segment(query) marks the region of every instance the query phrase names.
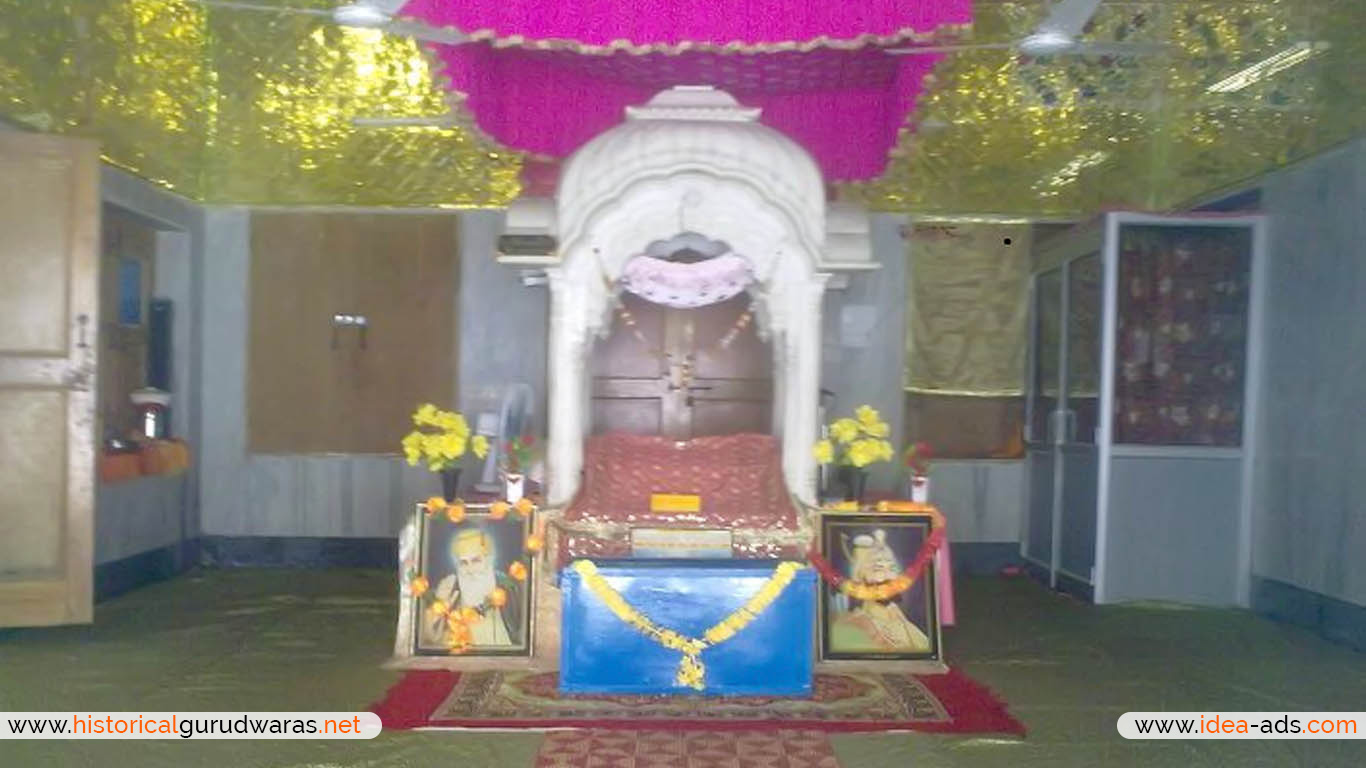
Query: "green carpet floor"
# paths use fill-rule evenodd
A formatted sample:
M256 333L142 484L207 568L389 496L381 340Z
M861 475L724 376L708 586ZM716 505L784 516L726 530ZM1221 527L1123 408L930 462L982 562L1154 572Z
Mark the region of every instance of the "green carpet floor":
M844 768L962 766L1360 766L1366 763L1366 742L1246 741L1126 742L1115 733L1115 717L1127 710L1217 711L1366 711L1366 656L1243 612L1153 607L1091 607L1051 593L1023 580L977 579L958 583L959 628L945 631L950 660L1001 694L1030 731L1026 740L929 735L838 735L831 738ZM93 627L0 631L0 711L357 711L382 695L399 674L378 668L391 649L395 608L390 574L372 571L232 571L206 571L142 589L98 606ZM372 741L0 741L0 766L286 766L295 768L421 766L530 766L541 738L535 733L387 733Z

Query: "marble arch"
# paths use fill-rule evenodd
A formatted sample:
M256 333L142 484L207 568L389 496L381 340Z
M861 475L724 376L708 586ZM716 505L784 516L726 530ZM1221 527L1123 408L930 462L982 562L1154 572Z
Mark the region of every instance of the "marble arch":
M547 201L517 201L509 210L507 232L552 234L559 252L543 259L501 259L505 262L544 268L550 286L548 500L552 506L567 503L577 491L583 460L583 439L591 430L586 359L595 337L607 333L616 300L614 286L628 260L652 243L687 231L723 242L752 265L761 332L770 338L774 352L774 428L782 442L782 466L789 490L803 502L815 502L815 466L811 450L817 434L823 295L834 273L874 268L869 251L866 212L849 206L827 206L824 180L811 156L792 140L758 122L759 110L741 106L731 95L708 87L679 87L661 93L643 107L628 108L626 121L593 139L567 160L552 207Z

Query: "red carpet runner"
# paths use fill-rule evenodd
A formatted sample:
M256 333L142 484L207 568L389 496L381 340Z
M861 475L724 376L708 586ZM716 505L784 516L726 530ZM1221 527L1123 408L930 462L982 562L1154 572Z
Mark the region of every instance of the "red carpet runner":
M537 756L535 768L730 768L838 768L838 763L826 734L818 731L641 731L590 729L573 731L555 731L547 734Z
M371 710L380 716L386 729L436 728L617 729L636 731L812 731L823 732L922 731L926 732L1024 734L1024 728L991 692L955 669L943 675L876 674L872 673L817 674L812 699L610 696L560 696L556 690L557 673L527 673L410 671Z

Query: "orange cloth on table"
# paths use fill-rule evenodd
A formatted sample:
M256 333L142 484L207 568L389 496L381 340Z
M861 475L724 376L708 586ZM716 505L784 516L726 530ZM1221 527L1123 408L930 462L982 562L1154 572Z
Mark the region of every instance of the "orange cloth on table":
M102 483L117 483L135 479L142 474L140 457L139 453L102 453L99 458L99 478Z
M171 475L185 471L189 463L189 454L187 445L181 441L165 440L157 440L142 444L140 455L141 473L145 475Z

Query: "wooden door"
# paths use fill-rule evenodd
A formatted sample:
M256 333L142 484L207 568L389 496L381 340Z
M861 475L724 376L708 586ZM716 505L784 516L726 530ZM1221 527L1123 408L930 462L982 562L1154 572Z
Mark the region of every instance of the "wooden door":
M141 435L143 425L138 421L136 409L129 397L130 393L147 385L148 327L147 316L155 282L156 231L130 215L110 206L103 206L100 238L99 295L100 318L98 335L101 341L99 373L97 387L97 437L103 438L113 435L125 438L131 430ZM125 304L134 300L136 309ZM132 279L136 279L137 286L131 286Z
M455 297L458 289L457 217L450 215L412 215L258 212L252 215L248 365L248 446L253 453L393 453L410 427L409 415L417 402L452 403L456 380L457 338ZM336 324L332 318L340 313L366 318L364 327Z
M90 622L92 617L93 519L96 443L95 426L95 390L98 341L98 147L94 142L20 133L0 133L0 295L0 626L31 626Z
M597 345L592 358L594 432L622 431L638 434L657 434L680 439L708 435L771 431L772 403L772 355L769 345L758 338L753 319L742 321L751 299L746 295L700 309L673 309L654 304L625 293L622 302L627 315L617 314L611 334ZM728 334L733 336L728 344L721 343Z

